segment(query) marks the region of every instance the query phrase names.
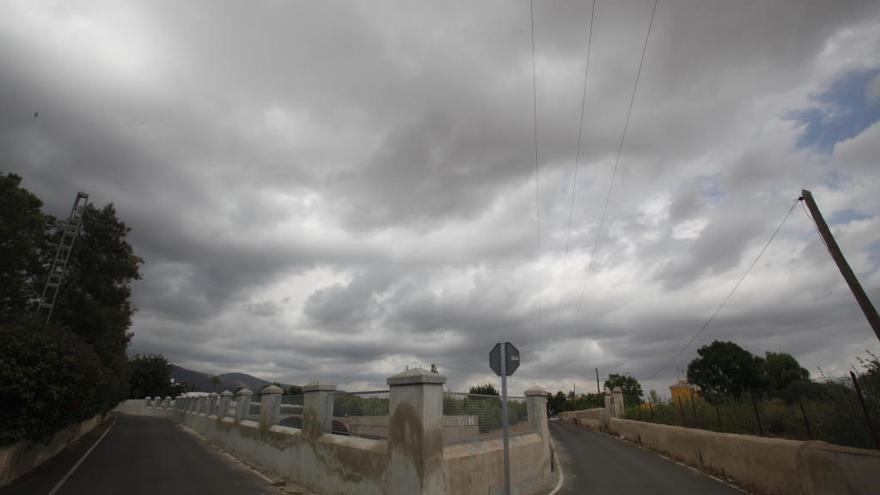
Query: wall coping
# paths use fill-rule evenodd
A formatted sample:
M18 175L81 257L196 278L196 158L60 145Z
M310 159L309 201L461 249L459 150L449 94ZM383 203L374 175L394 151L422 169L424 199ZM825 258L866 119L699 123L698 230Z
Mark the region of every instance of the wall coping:
M535 387L527 390L523 393L527 397L538 396L542 397L546 397L550 394L547 391L539 387Z
M446 377L420 368L413 368L392 376L387 379L388 386L398 386L424 384L436 384L441 385L446 383Z
M331 391L335 391L337 385L333 384L316 381L308 384L302 387L304 393L310 392Z

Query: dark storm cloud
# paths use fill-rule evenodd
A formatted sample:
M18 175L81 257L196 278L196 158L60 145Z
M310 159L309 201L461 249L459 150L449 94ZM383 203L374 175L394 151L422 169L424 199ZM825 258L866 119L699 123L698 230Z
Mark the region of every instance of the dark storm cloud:
M806 130L789 116L809 107L847 73L880 68L876 2L663 2L658 9L630 125L595 254L593 248L650 12L651 2L597 2L580 165L570 232L568 220L590 4L571 1L535 5L542 287L538 292L529 4L473 2L211 4L166 2L147 6L85 2L56 6L13 3L0 23L0 145L6 169L20 174L53 214L63 217L76 190L87 189L97 204L114 203L137 253L145 258L144 279L135 285L134 351L162 352L180 364L212 372L241 370L294 383L316 378L375 387L406 365L437 363L455 388L488 377L484 354L497 339L513 339L526 357L518 379L553 386L579 379L584 364L650 376L692 336L754 256L802 186L813 187L829 213L856 208L868 218L834 227L873 297L878 297L878 266L868 253L877 241L877 123L837 146L831 157L796 147ZM864 328L803 216L794 216L732 303L695 346L717 337L733 338L756 352L786 349L819 366L844 368ZM839 328L840 344L829 343L822 332ZM675 377L673 364L659 376Z

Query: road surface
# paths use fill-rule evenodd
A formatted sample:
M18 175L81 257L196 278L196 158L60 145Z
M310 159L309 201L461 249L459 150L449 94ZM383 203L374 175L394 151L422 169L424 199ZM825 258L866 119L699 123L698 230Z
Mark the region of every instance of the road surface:
M554 444L564 475L564 483L557 495L592 494L612 493L616 495L643 494L660 495L740 495L744 492L626 442L603 434L587 431L559 421L550 421L550 429Z
M270 486L267 480L209 446L193 435L184 431L178 426L164 419L118 415L82 438L71 447L25 476L0 489L0 495L173 495L181 494L242 495L278 495L283 492ZM80 464L71 473L71 469L82 460Z

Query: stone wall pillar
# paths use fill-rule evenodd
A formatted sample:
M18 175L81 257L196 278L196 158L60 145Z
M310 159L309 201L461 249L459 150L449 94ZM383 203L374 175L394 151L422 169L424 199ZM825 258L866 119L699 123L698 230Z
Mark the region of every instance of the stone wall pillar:
M231 401L232 393L228 390L221 393L220 396L218 413L217 414L220 419L228 415L229 404Z
M334 395L336 389L336 385L317 382L313 382L303 387L303 433L309 438L313 440L322 434L331 432L332 426Z
M544 439L545 442L549 442L549 428L547 418L547 391L540 388L534 388L525 391L527 406L528 420L530 428Z
M614 417L620 418L624 416L625 409L623 394L623 390L619 387L615 387L612 392L613 409L615 414Z
M166 408L170 408L172 404L172 399L170 396L166 396L163 401L163 407Z
M388 378L387 382L390 388L389 425L388 451L389 455L389 470L387 478L387 493L394 495L430 495L446 493L443 471L443 435L442 431L443 385L446 381L445 377L416 367Z
M239 423L247 417L253 392L247 388L243 388L235 393L236 401L235 418L235 423Z
M152 403L151 400L153 399L149 396L148 396L144 398L144 401L145 407L151 407Z
M196 412L200 414L204 414L206 412L208 399L206 396L200 396L197 401L197 407Z
M210 392L209 397L207 415L213 415L217 414L218 404L218 399L219 395L215 392Z
M283 390L279 387L274 385L270 385L262 389L260 415L260 428L267 429L277 424L280 418L281 408L281 401Z

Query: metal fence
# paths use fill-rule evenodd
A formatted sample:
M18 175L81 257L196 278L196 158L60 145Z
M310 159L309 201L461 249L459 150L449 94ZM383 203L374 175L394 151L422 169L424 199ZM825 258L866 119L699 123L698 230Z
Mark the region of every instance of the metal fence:
M465 393L445 392L443 399L443 409L444 443L452 443L464 441L480 440L497 437L502 434L502 405L500 396ZM529 425L526 398L514 396L508 398L508 420L510 434L526 433L532 431Z
M337 434L357 436L368 438L382 439L388 437L388 431L390 395L388 390L378 390L374 391L354 392L336 391L333 396L333 418L331 432Z
M783 390L755 393L746 392L737 396L717 394L705 397L694 394L682 399L658 402L647 402L639 405L628 404L626 415L629 419L717 431L803 440L822 440L834 444L865 448L880 448L877 433L880 428L880 380L880 374L877 379L864 379L865 391L855 388L856 377L849 383L844 379L821 382L797 382Z
M303 420L303 414L304 396L300 394L298 395L283 395L281 401L279 425L289 427L302 428Z

